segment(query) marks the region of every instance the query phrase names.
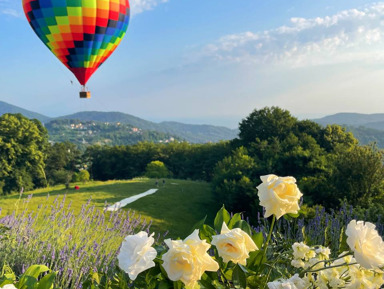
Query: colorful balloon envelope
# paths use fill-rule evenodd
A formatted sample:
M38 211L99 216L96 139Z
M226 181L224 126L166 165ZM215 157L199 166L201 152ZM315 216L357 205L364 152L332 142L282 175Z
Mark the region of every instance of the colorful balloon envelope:
M130 8L128 0L22 0L24 12L31 26L35 32L42 41L52 52L77 78L80 84L84 86L92 75L105 61L114 51L120 43L126 32L129 22Z

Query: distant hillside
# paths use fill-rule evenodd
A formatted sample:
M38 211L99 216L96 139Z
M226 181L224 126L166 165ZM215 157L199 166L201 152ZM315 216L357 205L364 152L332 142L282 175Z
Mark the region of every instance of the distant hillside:
M9 113L15 114L19 113L30 119L37 119L43 123L48 121L52 119L51 118L28 110L12 105L2 101L0 101L0 116L4 114Z
M75 144L81 148L85 148L90 145L109 145L113 146L120 145L130 145L145 141L157 143L167 143L175 141L179 141L183 140L176 136L161 132L149 130L142 130L125 123L115 122L86 121L67 119L57 119L45 124L49 134L49 140L53 142L61 142L68 141Z
M339 113L332 115L328 116L318 119L314 119L314 121L322 125L334 124L345 125L356 126L354 127L362 126L376 128L379 126L374 124L380 123L384 124L384 113L372 114L347 113ZM384 130L384 127L381 129Z
M175 122L169 122L155 123L131 115L119 112L98 112L93 111L89 112L81 112L64 116L57 119L77 119L83 121L93 121L117 123L117 122L131 125L131 126L146 130L156 131L177 136L189 142L194 143L216 142L222 140L230 140L237 137L238 131L224 127L208 125L194 125Z
M224 127L208 125L196 125L186 124L175 122L161 122L159 125L159 130L166 133L175 134L193 143L210 142L208 141L216 142L222 140L230 140L236 138L238 134L238 130L231 129Z
M338 114L327 116L319 119L315 119L314 121L324 126L330 124L337 124L345 127L348 131L352 132L357 139L358 139L360 144L364 145L375 142L379 148L384 148L384 114L370 114L348 113L338 113Z
M87 111L83 111L85 112L80 112L69 115L62 116L55 119L74 119L84 121L93 121L104 122L117 123L117 122L129 124L135 127L148 130L152 130L156 129L156 124L134 116L127 114L119 112L109 112Z
M120 123L131 127L140 129L143 133L144 139L142 139L136 135L137 141L151 140L159 140L174 138L177 140L184 140L193 143L217 142L223 140L230 140L237 137L238 131L224 127L208 125L194 125L175 122L167 122L157 123L149 121L127 114L119 112L103 112L91 111L81 112L56 118L52 118L0 101L0 115L7 113L20 113L31 119L36 118L45 124L49 128L52 140L57 141L71 140L76 139L76 142L79 142L79 135L74 132L69 133L68 128L57 123L49 124L53 120L71 120L73 124L77 121L85 122L98 121L97 126L101 127L106 123ZM123 126L116 128L116 132L120 137L108 135L119 144L130 144L132 140L133 135L128 136L130 139L126 142L124 141L126 132L121 131ZM104 136L107 143L110 138L100 134L101 140ZM61 136L60 135L60 128L64 129ZM86 144L87 140L83 141L81 136L80 140ZM63 136L71 136L67 139ZM113 140L108 143L115 143Z
M347 131L348 131L352 132L354 136L358 139L360 144L364 145L372 143L376 143L379 148L384 148L384 131L382 130L377 130L361 126L360 127L346 126Z

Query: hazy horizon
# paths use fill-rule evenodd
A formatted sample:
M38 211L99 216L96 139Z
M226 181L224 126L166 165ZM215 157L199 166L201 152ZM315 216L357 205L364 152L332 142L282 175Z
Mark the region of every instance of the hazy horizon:
M384 43L384 2L356 0L323 1L243 0L240 4L227 0L198 1L192 3L174 0L132 0L132 19L125 38L115 52L92 77L88 85L92 93L91 100L80 100L78 96L79 86L75 78L52 54L41 42L29 26L18 1L0 0L0 33L2 40L0 47L0 83L2 90L0 100L49 116L62 115L88 110L119 111L150 120L186 120L190 122L206 122L233 127L255 109L267 106L277 106L286 109L299 118L315 118L340 112L378 113L377 109L383 107L384 52L382 48Z

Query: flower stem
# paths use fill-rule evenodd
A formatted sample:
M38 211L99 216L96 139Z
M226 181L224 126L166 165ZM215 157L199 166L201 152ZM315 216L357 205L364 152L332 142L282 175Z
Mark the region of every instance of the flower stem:
M308 273L312 273L333 268L342 267L347 265L349 266L359 264L356 262L354 263L346 263L338 265L336 265L325 267L319 269L313 270L307 270L304 272Z
M269 233L266 241L263 247L263 251L262 258L260 260L259 266L261 265L263 260L266 255L267 250L269 242L270 242L272 234L276 219L276 217L274 214L273 217Z
M345 254L333 259L323 260L321 260L317 262L301 273L303 273L304 274L308 272L312 272L311 269L315 267L317 265L321 263L330 263L334 261L338 260L350 255L354 255L353 254L349 252Z

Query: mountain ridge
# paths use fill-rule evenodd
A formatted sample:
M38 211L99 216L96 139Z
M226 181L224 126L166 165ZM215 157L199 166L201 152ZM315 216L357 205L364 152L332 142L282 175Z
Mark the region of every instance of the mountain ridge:
M313 122L314 121L322 125L334 124L345 125L360 126L364 126L370 123L373 123L384 122L384 113L365 114L359 113L347 113L343 112L345 113L338 113L331 115L326 116L322 118L313 119Z
M72 114L51 118L4 102L0 102L0 115L7 113L21 113L29 118L35 118L46 124L55 120L62 120L66 119L70 120L91 121L128 124L143 130L150 131L155 131L168 134L171 134L192 143L196 143L215 142L223 140L230 140L237 137L238 131L235 129L230 129L223 126L203 125L187 124L179 122L169 121L165 121L158 123L152 122L126 113L118 112L83 111Z

